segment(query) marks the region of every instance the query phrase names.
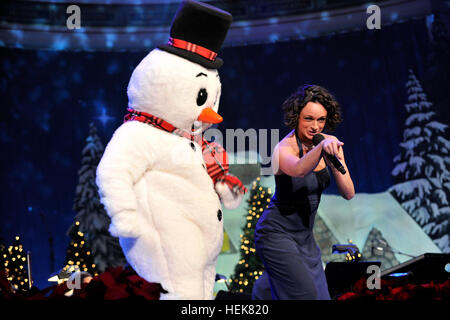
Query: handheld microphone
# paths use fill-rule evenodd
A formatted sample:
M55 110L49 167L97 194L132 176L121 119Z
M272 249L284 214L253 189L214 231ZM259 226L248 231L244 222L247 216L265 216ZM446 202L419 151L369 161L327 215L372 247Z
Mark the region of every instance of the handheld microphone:
M324 152L325 157L329 160L332 164L341 174L345 174L346 172L345 168L337 158L336 156L328 154L327 152ZM321 141L325 139L325 137L321 134L315 134L313 137L312 141L315 146L319 144Z

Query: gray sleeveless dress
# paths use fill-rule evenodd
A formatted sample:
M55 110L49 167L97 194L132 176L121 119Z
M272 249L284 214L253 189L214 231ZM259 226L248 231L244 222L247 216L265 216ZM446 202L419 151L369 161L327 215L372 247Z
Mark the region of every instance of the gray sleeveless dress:
M327 167L317 172L312 172L303 178L290 176L283 174L275 176L276 190L269 205L257 223L255 230L255 247L265 266L265 273L255 282L252 295L254 299L310 300L326 300L330 299L326 280L322 265L320 249L316 243L313 234L313 227L322 192L330 184L330 175ZM304 155L300 140L296 134L300 152L300 157Z

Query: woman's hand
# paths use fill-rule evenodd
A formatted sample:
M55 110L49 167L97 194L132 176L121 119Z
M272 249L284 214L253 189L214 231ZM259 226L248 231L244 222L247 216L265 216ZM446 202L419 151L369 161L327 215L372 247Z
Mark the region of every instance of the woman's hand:
M321 143L322 145L322 150L324 151L330 155L332 155L336 156L339 160L343 160L342 150L341 146L345 144L339 140L334 136L330 135L322 134L325 138Z
M332 168L332 171L335 178L338 189L340 193L345 199L350 200L355 194L354 185L344 159L344 154L342 146L345 144L334 136L328 135L323 134L325 138L322 142L322 150L329 154L337 157L343 165L346 172L343 176L333 165L329 163L329 161L326 156L324 158L328 166Z

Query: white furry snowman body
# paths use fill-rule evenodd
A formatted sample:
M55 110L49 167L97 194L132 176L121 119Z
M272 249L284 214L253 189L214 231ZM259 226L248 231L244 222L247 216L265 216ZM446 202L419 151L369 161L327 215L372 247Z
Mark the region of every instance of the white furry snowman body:
M204 166L201 146L185 138L137 121L128 121L117 129L106 148L97 170L97 180L102 202L111 218L110 233L117 236L128 261L138 274L148 281L160 283L167 292L160 299L212 299L215 279L215 265L223 243L223 220L217 216L222 204L216 190L225 189L224 185L215 187ZM221 86L217 70L209 69L156 48L146 56L132 73L128 88L129 107L158 117L181 129L189 131L204 107L210 107L217 111L221 92ZM197 105L198 91L205 88L208 96L204 105Z

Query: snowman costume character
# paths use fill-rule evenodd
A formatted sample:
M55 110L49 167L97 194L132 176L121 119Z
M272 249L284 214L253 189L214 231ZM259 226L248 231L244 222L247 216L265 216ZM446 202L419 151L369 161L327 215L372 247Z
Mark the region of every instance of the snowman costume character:
M212 299L216 273L215 269L217 258L222 248L223 228L221 201L227 209L238 206L246 190L238 179L228 174L227 168L214 177L209 173L212 166L205 163L204 154L205 146L202 139L189 139L192 135L223 119L217 114L221 90L221 85L217 69L224 63L216 55L222 44L232 19L230 14L211 6L193 1L183 1L172 23L169 43L160 46L149 53L139 64L133 72L128 87L129 113L126 117L127 121L116 130L106 148L97 170L97 183L102 201L111 220L109 231L114 236L118 237L128 262L140 276L150 282L160 283L167 293L161 295L161 299Z

